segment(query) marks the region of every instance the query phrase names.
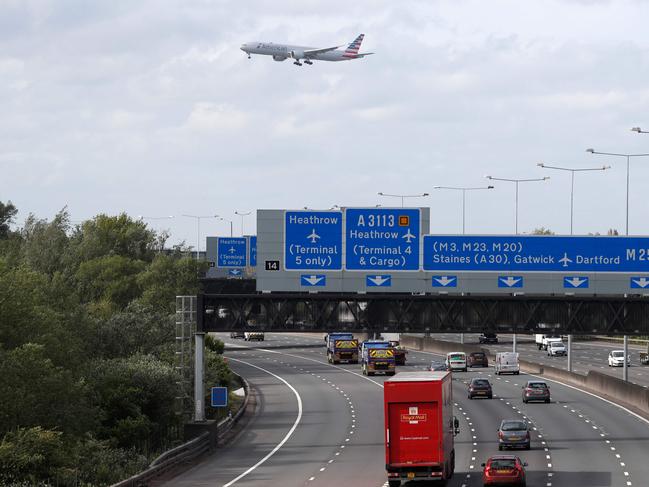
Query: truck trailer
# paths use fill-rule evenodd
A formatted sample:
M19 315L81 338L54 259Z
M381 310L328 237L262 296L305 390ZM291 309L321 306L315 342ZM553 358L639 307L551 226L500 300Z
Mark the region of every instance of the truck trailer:
M452 382L451 373L447 372L419 371L421 372L402 372L384 382L385 451L387 476L390 487L399 487L401 482L428 481L438 481L442 484L453 476L455 465L454 436L459 433L458 422L453 413Z

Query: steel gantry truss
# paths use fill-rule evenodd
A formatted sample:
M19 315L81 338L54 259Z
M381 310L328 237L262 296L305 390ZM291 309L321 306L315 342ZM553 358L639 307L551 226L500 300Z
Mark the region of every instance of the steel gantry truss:
M349 331L365 332L376 331L427 333L456 332L482 332L486 331L527 333L544 332L579 334L610 334L649 335L649 299L641 297L517 296L477 296L419 295L384 293L359 294L317 293L256 293L247 286L248 292L236 292L232 286L224 292L198 294L198 331L223 331L253 329L268 331Z

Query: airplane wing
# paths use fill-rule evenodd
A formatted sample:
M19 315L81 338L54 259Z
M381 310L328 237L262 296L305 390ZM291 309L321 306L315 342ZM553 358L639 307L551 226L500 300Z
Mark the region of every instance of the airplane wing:
M363 58L362 57L374 54L376 53L370 52L367 53L361 53L356 55L355 57L359 58Z
M332 47L306 50L304 52L304 56L308 58L308 57L332 51L337 49L342 46L336 46Z

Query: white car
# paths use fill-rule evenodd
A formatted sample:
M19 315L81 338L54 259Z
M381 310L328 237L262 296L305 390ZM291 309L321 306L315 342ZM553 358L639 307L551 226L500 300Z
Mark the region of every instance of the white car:
M567 355L567 350L565 346L562 342L548 342L547 355L550 356L563 356Z
M609 353L608 359L608 363L609 367L622 367L624 364L624 350L614 350ZM627 366L630 366L630 355L627 359Z

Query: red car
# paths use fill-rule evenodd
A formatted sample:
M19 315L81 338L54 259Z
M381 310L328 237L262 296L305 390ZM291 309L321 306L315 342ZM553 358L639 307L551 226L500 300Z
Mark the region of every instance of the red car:
M483 471L483 486L500 485L514 485L524 487L526 486L526 477L524 468L529 464L522 462L519 457L512 455L499 455L489 458L486 463L482 463Z

